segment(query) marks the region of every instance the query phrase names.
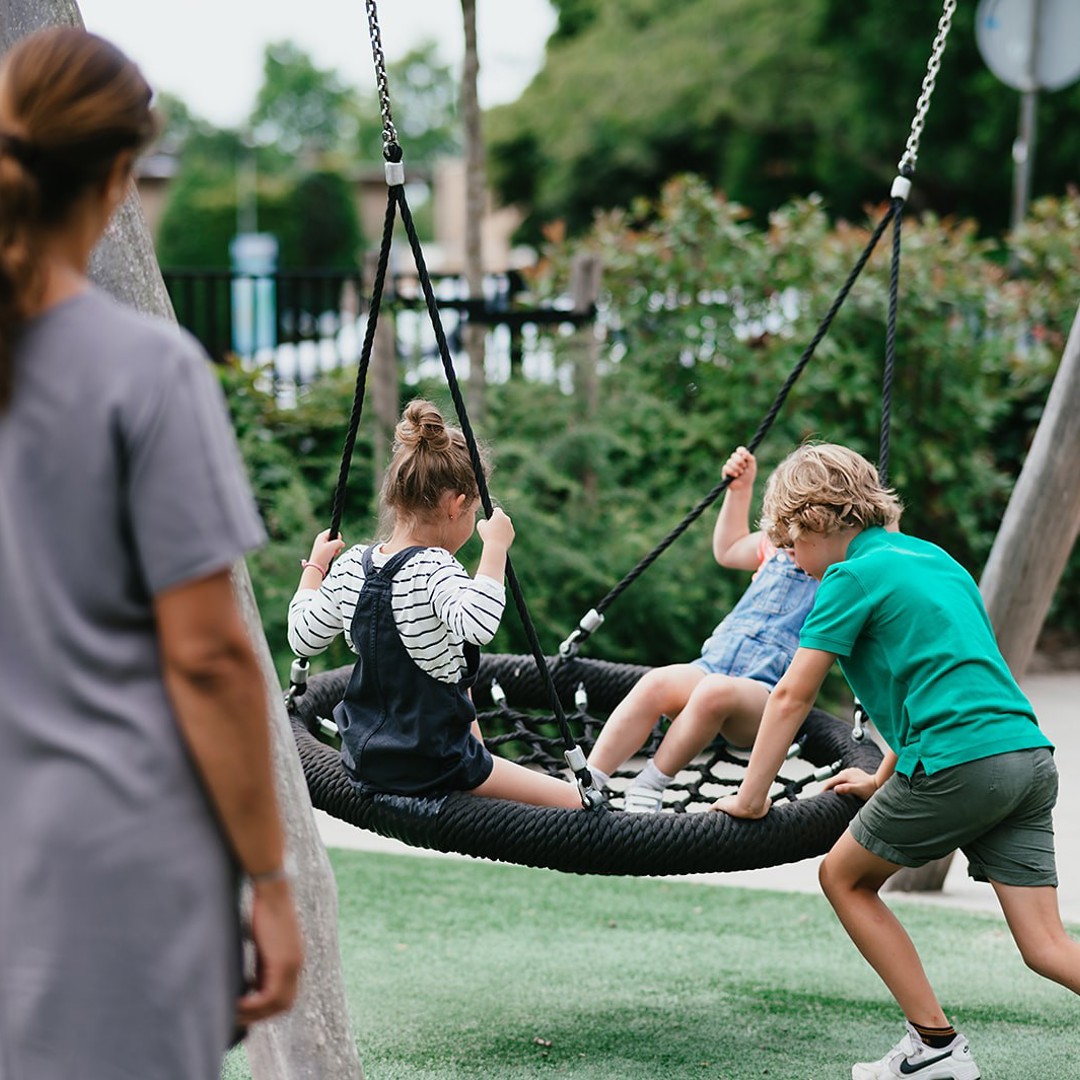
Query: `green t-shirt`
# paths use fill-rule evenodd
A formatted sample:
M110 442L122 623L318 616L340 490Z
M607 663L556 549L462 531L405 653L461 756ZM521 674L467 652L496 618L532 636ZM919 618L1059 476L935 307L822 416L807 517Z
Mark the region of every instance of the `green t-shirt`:
M962 763L1001 753L1052 745L1038 727L1032 707L1015 682L999 650L978 589L969 574L943 550L925 541L874 526L855 536L843 562L831 566L824 575L814 605L800 635L800 646L838 654L844 675L888 745L898 756L897 771L910 776L920 762L928 774Z

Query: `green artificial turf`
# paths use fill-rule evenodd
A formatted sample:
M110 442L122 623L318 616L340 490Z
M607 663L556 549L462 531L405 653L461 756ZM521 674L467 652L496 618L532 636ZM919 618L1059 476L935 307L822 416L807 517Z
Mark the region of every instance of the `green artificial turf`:
M853 1061L878 1058L903 1034L901 1016L882 985L853 947L822 897L648 879L581 877L488 863L334 850L331 855L339 886L341 947L353 1024L367 1080L455 1080L558 1076L583 1080L712 1078L716 1080L844 1080ZM897 902L947 1012L969 1036L985 1080L1076 1080L1080 1075L1080 1003L1071 993L1028 972L1000 918ZM225 1080L240 1080L250 1075L239 1051L226 1063Z

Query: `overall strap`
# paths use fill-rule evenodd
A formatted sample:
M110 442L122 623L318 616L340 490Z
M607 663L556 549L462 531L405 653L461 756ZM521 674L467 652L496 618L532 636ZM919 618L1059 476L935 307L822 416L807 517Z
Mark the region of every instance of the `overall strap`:
M387 582L391 581L399 570L415 555L426 549L422 546L418 545L403 549L392 556L380 568L374 565L372 553L377 545L373 543L362 552L362 566L364 574L365 582L374 579L380 579Z

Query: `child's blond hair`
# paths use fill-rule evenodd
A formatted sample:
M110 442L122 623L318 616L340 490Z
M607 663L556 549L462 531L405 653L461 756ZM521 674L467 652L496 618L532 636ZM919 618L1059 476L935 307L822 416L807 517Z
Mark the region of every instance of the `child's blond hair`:
M848 528L862 529L876 525L887 527L898 523L902 507L894 491L882 485L872 464L858 453L838 444L806 444L790 454L772 473L765 490L761 525L775 546L788 547L804 533L829 534Z

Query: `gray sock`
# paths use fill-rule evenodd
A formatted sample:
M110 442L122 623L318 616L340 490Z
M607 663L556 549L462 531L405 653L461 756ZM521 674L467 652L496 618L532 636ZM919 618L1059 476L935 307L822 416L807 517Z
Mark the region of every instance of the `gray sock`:
M632 786L639 787L644 787L659 791L663 791L673 781L674 777L665 774L656 767L653 759L649 759L646 764L633 782Z
M608 774L591 765L587 766L592 776L594 786L599 790L602 790L608 786L610 778Z

